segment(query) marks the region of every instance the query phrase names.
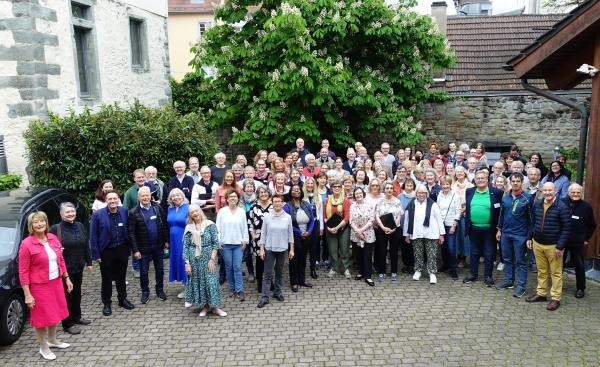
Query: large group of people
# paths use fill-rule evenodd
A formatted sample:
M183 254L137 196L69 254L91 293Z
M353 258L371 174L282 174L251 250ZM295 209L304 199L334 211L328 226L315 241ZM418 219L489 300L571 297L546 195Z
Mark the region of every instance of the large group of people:
M111 179L102 180L96 192L89 233L76 221L73 203L61 204L62 222L50 228L44 212L33 213L29 219L29 236L22 243L19 256L20 278L40 347L40 354L48 360L56 357L49 348L68 348L55 337L58 321L68 333L77 334L89 321L82 318L80 304L83 269L91 270L92 260L100 264L102 315L112 315L112 289L115 284L119 306L129 311L135 307L127 296L126 277L130 255L135 277L139 278L142 304L150 303L149 267L154 264L156 297L164 302L167 298L163 284L164 272L168 269L168 281L182 283L178 296L186 307L198 306L202 318L210 312L221 317L228 315L222 308L220 285L227 283L228 297L243 303L246 299L245 283L255 283L260 296L257 308L267 307L271 298L284 302L283 268L288 261L290 291L295 293L314 286L307 278L317 279L321 268L330 279L337 276L364 281L369 288L386 281L397 282L400 274L411 275L416 282L427 272L430 284L436 284L441 273L456 281L463 270L465 285L480 281L479 266L483 263L483 285L501 290L512 289L514 298L526 296L528 271L537 272L537 286L526 302L548 302L546 308L552 311L560 307L565 250L576 271L576 298L584 297L585 283L583 248L590 239L596 226L591 205L582 199L582 186L572 182L563 157L557 157L547 169L539 152L524 158L516 145L492 164L486 155L484 144L430 144L425 152L405 146L390 154L391 146L385 142L371 156L360 142L346 149L344 156L335 154L326 139L313 155L298 138L295 147L283 155L262 150L249 159L239 154L230 165L224 152L216 153L214 166L201 166L197 157L182 161L173 162L174 174L166 183L157 178L157 169L151 166L133 171L133 183L121 199ZM163 268L163 253L170 250L169 268ZM494 282L494 268L504 273L499 282Z

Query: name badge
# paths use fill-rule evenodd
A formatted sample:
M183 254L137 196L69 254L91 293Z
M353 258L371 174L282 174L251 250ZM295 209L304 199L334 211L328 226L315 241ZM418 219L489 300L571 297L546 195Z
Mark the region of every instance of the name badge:
M125 224L122 223L118 223L118 226L121 227Z
M150 217L151 220L155 220L157 217L158 216L154 215Z
M499 203L495 203L494 206L494 208L500 208L501 204Z
M580 219L580 217L575 215L572 215L572 219Z

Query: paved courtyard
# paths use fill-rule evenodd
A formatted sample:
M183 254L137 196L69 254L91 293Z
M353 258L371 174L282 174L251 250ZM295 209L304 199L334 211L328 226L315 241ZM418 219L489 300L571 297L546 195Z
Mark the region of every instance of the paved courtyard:
M574 299L575 284L573 276L566 277L561 307L555 312L546 311L545 304L528 304L522 299L512 298L512 292L485 288L481 282L465 285L441 274L437 285L429 285L427 276L417 283L405 274L396 282L377 283L375 288L368 287L365 283L341 278L328 279L322 270L313 290L303 288L297 295L285 288L285 303L274 301L263 309L255 308L258 297L255 283L246 283L247 299L244 303L223 297L224 307L229 314L225 319L210 314L204 319L185 307L175 296L183 289L180 285L169 284L166 289L169 299L164 302L153 296L145 306L139 303L139 282L129 275L129 299L137 305L133 311L127 311L113 304L113 316L104 318L101 313L99 269L95 264L93 272L84 276L83 314L94 323L84 328L82 334L73 336L59 333L63 340L72 344L70 349L56 351L57 361L45 362L37 352L35 338L30 326L13 346L0 348L0 366L33 366L38 365L73 366L309 366L598 366L600 359L600 285L589 282L585 299ZM528 285L528 295L536 284L532 273ZM495 279L500 279L501 273L494 270Z

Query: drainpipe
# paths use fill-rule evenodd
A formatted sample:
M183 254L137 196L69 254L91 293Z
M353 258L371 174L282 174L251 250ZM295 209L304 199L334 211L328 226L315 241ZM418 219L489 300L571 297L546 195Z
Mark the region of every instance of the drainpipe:
M580 112L581 116L580 128L579 157L577 164L577 173L576 182L583 186L583 177L585 164L587 140L588 124L588 113L587 109L584 105L576 103L569 99L564 98L546 90L542 90L529 84L527 78L522 78L521 81L522 86L527 90L536 94L544 97L576 110Z

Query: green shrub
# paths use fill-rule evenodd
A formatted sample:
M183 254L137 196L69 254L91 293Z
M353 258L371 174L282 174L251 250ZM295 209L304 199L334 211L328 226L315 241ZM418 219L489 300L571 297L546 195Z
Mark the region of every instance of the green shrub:
M19 175L15 174L7 173L9 174L1 174L0 177L0 191L5 191L12 190L18 188L21 183L22 179Z
M186 160L191 156L197 156L201 162L210 162L216 150L215 137L207 129L203 116L193 112L182 117L173 107L147 108L136 101L126 109L116 104L101 106L97 113L86 109L80 115L72 112L64 116L50 113L48 121L32 121L24 134L27 148L30 178L33 185L58 187L77 194L86 205L93 200L93 193L102 179L112 179L122 194L132 183L132 173L134 169L152 165L157 167L159 178L166 180L172 173L172 163L177 160Z

